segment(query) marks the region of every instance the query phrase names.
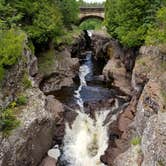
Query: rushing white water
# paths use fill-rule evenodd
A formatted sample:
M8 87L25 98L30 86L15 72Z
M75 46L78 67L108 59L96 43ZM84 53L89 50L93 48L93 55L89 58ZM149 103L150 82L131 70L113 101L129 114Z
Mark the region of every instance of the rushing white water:
M103 155L108 145L107 125L103 126L105 120L107 116L110 111L106 111L96 112L96 115L95 120L90 118L88 115L82 112L78 111L78 115L71 128L70 128L68 124L66 124L66 134L64 138L63 159L68 162L68 166L104 166L104 165L100 160L100 156Z
M90 73L92 69L90 67L91 59L90 61L91 56L90 53L87 57L86 62L81 66L79 72L80 84L79 89L75 91L75 95L77 103L80 107L80 110L77 110L78 115L70 128L68 124L66 124L66 134L64 138L64 142L63 153L61 160L66 161L68 166L104 166L104 165L100 160L100 156L103 155L108 145L108 143L107 126L109 125L104 123L107 116L110 111L110 110L105 111L101 111L95 112L95 118L93 119L87 115L84 111L84 103L81 97L80 93L83 87L87 86L85 77Z

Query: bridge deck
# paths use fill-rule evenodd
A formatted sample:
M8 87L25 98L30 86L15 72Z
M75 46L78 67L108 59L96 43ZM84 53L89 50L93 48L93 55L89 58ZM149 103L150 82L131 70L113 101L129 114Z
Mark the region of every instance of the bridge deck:
M80 11L83 12L94 12L98 11L99 12L103 12L104 11L104 7L80 7Z

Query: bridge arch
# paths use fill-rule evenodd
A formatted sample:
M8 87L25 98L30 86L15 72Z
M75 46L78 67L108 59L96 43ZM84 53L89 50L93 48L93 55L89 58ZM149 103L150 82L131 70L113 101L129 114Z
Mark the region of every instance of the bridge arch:
M104 8L102 7L81 7L80 10L79 20L79 24L80 24L84 21L91 18L95 18L100 20L104 20Z

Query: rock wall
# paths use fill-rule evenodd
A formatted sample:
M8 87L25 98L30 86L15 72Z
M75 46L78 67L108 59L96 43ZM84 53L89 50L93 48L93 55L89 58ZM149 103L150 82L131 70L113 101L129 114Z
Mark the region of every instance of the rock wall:
M166 108L165 106L166 102L165 97L166 87L165 89L166 81L166 71L164 66L165 62L163 57L166 56L166 52L164 53L157 47L146 47L144 46L140 48L139 56L137 58L135 66L133 70L132 79L132 87L136 93L143 88L141 95L138 99L136 106L136 111L135 111L133 120L127 125L126 131L131 131L129 132L130 140L138 138L142 141L138 142L137 141L137 145L130 145L130 149L119 155L115 158L114 165L120 166L123 162L127 166L139 165L146 166L161 166L166 165L166 148L165 144L166 138ZM133 160L133 155L132 150L137 146L139 147L139 151L134 155L138 156ZM145 87L142 86L146 83Z
M61 119L61 113L63 113L63 108L61 104L51 96L45 97L39 89L33 88L25 91L25 94L28 98L28 105L21 107L17 116L21 123L19 127L13 130L10 136L5 138L0 135L0 165L3 166L30 166L28 165L34 166L38 165L46 154L46 153L53 145L54 133L55 135L56 122Z
M2 87L0 95L0 105L3 109L10 103L17 100L17 95L23 94L27 99L27 103L17 108L16 116L20 123L19 127L12 130L9 136L4 137L1 131L0 134L0 166L37 166L50 148L56 143L56 130L57 126L61 123L62 119L63 111L63 107L61 103L54 98L54 96L45 96L40 90L36 82L36 77L38 73L37 58L32 54L30 50L25 47L22 56L17 64L13 66L6 71L5 77L2 83ZM32 85L25 88L23 81L24 76L26 76L26 80L31 81Z
M107 42L107 47L106 52L108 59L109 57L107 64L104 68L103 71L103 75L105 76L105 80L114 86L117 87L124 92L129 95L130 95L132 90L131 85L131 76L133 68L135 64L135 60L137 55L137 49L130 49L124 48L116 41L112 39L109 43L109 45Z
M91 44L91 39L88 35L88 32L87 31L83 31L75 40L71 47L71 51L72 57L78 57L82 56L82 52L87 51L85 50L90 50L92 45L91 46L92 42Z
M0 88L1 93L0 94L0 107L2 108L6 107L9 103L16 99L17 95L23 91L24 91L23 79L25 75L27 77L26 79L33 81L32 77L36 75L38 71L37 60L37 59L31 52L28 48L25 48L23 51L22 56L16 65L12 66L6 70L4 79L3 80L1 84L2 84Z

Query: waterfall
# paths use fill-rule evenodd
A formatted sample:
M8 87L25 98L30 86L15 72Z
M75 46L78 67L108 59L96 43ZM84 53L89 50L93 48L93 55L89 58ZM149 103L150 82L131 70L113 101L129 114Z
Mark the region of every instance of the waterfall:
M76 99L76 101L80 108L80 110L75 111L79 114L78 115L73 123L71 127L67 124L66 125L66 134L64 138L63 155L62 153L61 161L65 161L65 165L72 166L104 166L104 165L100 160L100 156L104 154L104 152L108 146L108 139L107 130L108 124L104 124L104 122L110 110L101 111L95 112L95 118L93 119L87 114L84 111L84 102L82 98L80 93L83 87L87 85L86 80L86 76L92 72L92 68L91 53L89 52L86 57L85 62L84 64L80 66L79 72L80 84L79 88L76 90L74 95Z
M86 114L82 112L78 112L78 115L71 128L70 128L68 124L66 124L66 134L64 138L64 141L63 156L62 160L67 161L67 165L70 166L104 166L104 165L100 160L100 156L103 155L108 145L107 127L108 125L103 126L105 120L107 116L110 111L103 111L101 112L96 112L96 115L95 120L91 118Z
M91 62L92 64L91 59L91 52L89 52L86 57L85 62L85 64L81 65L79 69L79 71L80 85L78 89L78 90L75 91L75 95L74 96L76 99L77 104L79 105L81 111L82 110L83 112L84 103L81 97L81 94L80 93L83 87L86 86L87 86L86 81L86 77L91 71L91 65L92 67Z

